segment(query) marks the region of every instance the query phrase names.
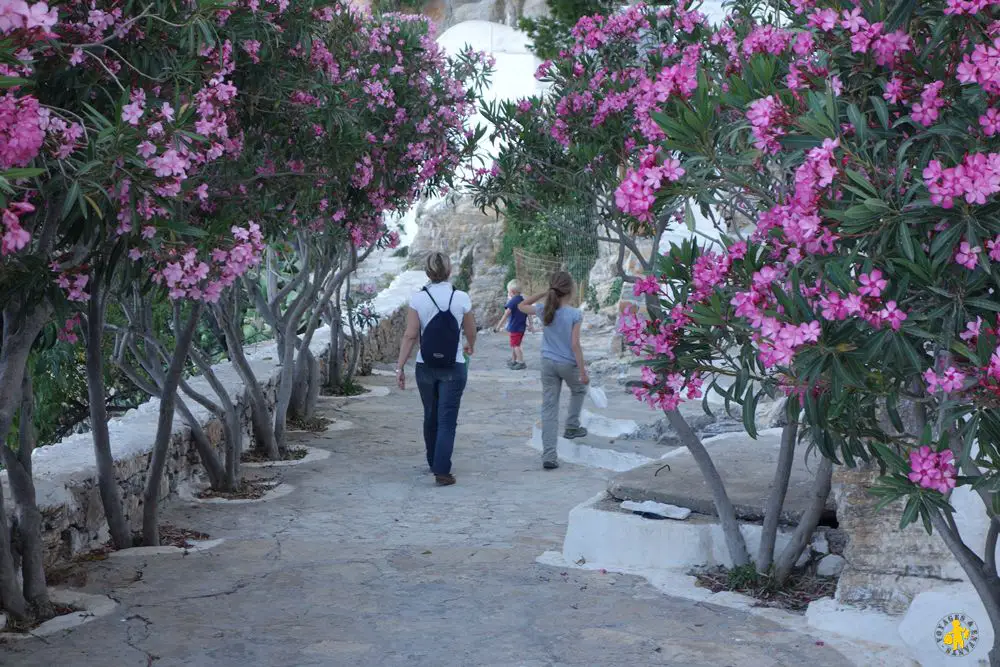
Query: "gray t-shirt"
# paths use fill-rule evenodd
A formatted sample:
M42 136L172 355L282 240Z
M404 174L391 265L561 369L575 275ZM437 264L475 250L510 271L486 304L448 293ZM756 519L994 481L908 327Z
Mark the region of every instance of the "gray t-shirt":
M576 358L572 349L572 335L573 327L582 320L582 313L578 308L563 306L556 310L552 323L543 327L543 337L541 349L543 358L560 363L576 364ZM539 319L543 319L544 303L535 304L535 311Z

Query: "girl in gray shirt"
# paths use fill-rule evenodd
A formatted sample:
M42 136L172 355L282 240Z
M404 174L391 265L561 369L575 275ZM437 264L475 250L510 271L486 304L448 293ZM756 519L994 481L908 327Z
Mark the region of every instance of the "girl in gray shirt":
M571 306L575 286L572 278L566 271L559 271L552 275L548 291L537 295L518 304L519 311L529 315L537 315L543 322L541 377L543 389L542 422L543 468L549 470L558 468L557 437L559 414L559 401L563 381L571 391L570 408L563 437L570 439L584 437L588 433L580 424L580 413L589 382L580 341L582 314L579 309Z

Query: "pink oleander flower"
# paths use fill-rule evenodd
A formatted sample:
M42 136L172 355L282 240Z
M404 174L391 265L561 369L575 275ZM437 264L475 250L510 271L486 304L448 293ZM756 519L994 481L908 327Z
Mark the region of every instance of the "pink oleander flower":
M635 282L633 286L633 292L634 296L639 296L647 294L652 295L656 295L660 293L660 286L656 276L650 275Z
M927 446L922 446L918 450L910 452L910 465L911 471L908 475L909 480L923 488L935 490L945 494L955 488L957 474L953 454L949 449L942 452L934 452Z
M970 270L974 270L977 266L979 261L979 253L983 250L978 246L972 247L967 241L961 241L955 256L955 262L960 265Z
M983 322L982 318L977 316L976 320L973 322L969 321L966 325L966 330L959 334L960 339L968 342L977 339L981 334L981 328L984 322Z
M966 377L964 374L953 367L948 367L940 376L931 369L927 369L923 376L927 384L928 392L933 393L940 391L947 393L952 393L962 390Z

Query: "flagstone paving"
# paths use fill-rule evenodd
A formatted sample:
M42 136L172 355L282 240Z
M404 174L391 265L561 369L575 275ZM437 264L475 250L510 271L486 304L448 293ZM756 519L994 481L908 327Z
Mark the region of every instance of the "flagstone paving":
M412 383L406 391L358 400L323 399L322 413L355 424L353 430L294 435L298 441L333 452L328 459L253 475L277 475L296 490L271 502L245 505L191 505L175 499L168 507L163 520L225 539L224 544L203 553L111 559L87 565L86 591L109 594L120 603L115 613L63 634L0 648L0 664L22 667L243 666L397 665L438 667L484 665L507 667L674 665L678 667L835 666L851 664L831 647L748 613L664 596L638 577L547 567L534 562L543 551L560 549L569 509L606 488L608 473L567 464L553 472L542 471L538 454L525 444L538 413L540 385L536 371L512 372L502 366L507 352L503 336L488 336L472 363L455 456L456 486L438 489L425 469L420 438L420 402ZM538 337L528 337L528 362L537 358ZM392 377L364 378L366 384L391 386Z

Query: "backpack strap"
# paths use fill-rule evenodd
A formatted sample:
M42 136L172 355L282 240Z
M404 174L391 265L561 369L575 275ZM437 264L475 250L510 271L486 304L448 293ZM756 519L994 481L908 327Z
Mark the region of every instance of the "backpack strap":
M453 290L450 297L448 305L448 309L450 312L451 308L451 307L456 291L453 287Z
M422 288L422 291L426 293L432 302L436 309L440 312L444 312L444 310L440 308L436 301L430 293L426 286ZM449 310L451 305L451 301L449 301ZM453 298L454 294L454 289L451 297Z

